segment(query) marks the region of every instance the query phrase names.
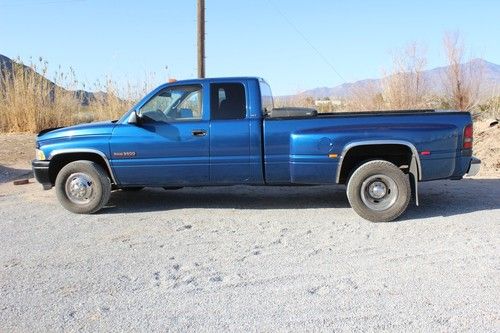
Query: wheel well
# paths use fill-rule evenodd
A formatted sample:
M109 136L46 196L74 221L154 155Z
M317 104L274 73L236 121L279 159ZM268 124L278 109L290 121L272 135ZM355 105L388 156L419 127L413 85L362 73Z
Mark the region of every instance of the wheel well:
M339 178L339 183L344 184L347 182L349 176L359 165L368 160L379 159L388 161L401 168L403 172L408 173L412 157L412 150L408 146L400 144L378 144L374 145L364 145L356 146L348 150L348 152L343 156Z
M112 182L113 182L113 178L111 174L107 164L103 157L97 154L93 153L88 153L77 152L73 153L67 153L56 155L50 160L49 169L49 177L53 186L57 176L60 170L66 165L72 162L80 160L92 161L98 164L105 170Z

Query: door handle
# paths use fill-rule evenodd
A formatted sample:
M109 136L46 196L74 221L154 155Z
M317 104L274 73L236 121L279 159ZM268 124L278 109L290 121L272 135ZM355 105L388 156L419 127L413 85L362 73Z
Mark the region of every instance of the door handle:
M200 129L194 129L196 130L192 130L192 135L195 136L206 136L207 132L207 131Z

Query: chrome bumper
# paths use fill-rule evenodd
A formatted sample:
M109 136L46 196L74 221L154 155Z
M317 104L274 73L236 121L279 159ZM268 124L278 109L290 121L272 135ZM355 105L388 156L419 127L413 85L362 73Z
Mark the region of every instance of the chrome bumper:
M466 174L468 176L473 176L477 175L480 169L481 161L481 160L475 157L472 157L471 160L469 168Z

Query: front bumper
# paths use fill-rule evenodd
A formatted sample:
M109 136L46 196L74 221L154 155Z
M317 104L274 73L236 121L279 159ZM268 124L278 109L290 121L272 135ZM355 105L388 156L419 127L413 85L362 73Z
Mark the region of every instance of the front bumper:
M44 189L47 190L53 187L53 185L50 179L49 172L49 167L50 161L42 160L33 160L32 163L32 167L34 175L37 181L42 184Z
M471 160L469 167L469 168L467 171L467 176L473 176L477 175L480 169L481 161L481 160L475 157L472 157Z

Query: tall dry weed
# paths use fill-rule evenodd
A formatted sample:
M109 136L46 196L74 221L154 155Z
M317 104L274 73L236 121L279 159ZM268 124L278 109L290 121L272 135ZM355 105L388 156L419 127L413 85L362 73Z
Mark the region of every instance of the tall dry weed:
M424 108L428 106L428 101L426 97L428 93L428 84L425 80L423 74L426 64L425 51L415 43L412 43L402 50L395 53L392 59L392 68L388 71L384 71L380 86L374 83L368 83L352 90L346 104L346 108L351 111L361 110L365 111L380 110L400 110Z
M465 49L463 40L458 32L447 32L443 39L443 45L448 63L448 68L443 78L443 83L446 90L445 100L450 108L465 111L471 111L479 104L481 96L481 88L483 81L483 74L484 70L482 62L476 61L471 61L471 59L465 63Z
M66 126L87 121L93 121L117 118L132 106L139 94L135 93L119 97L116 85L110 78L102 85L96 84L95 90L100 90L91 97L83 91L77 88L82 85L77 79L75 73L71 68L66 72L60 69L56 72L52 81L46 79L49 71L48 62L40 57L37 62L32 62L26 66L19 60L13 61L11 68L5 66L0 76L0 132L37 132L45 128Z

